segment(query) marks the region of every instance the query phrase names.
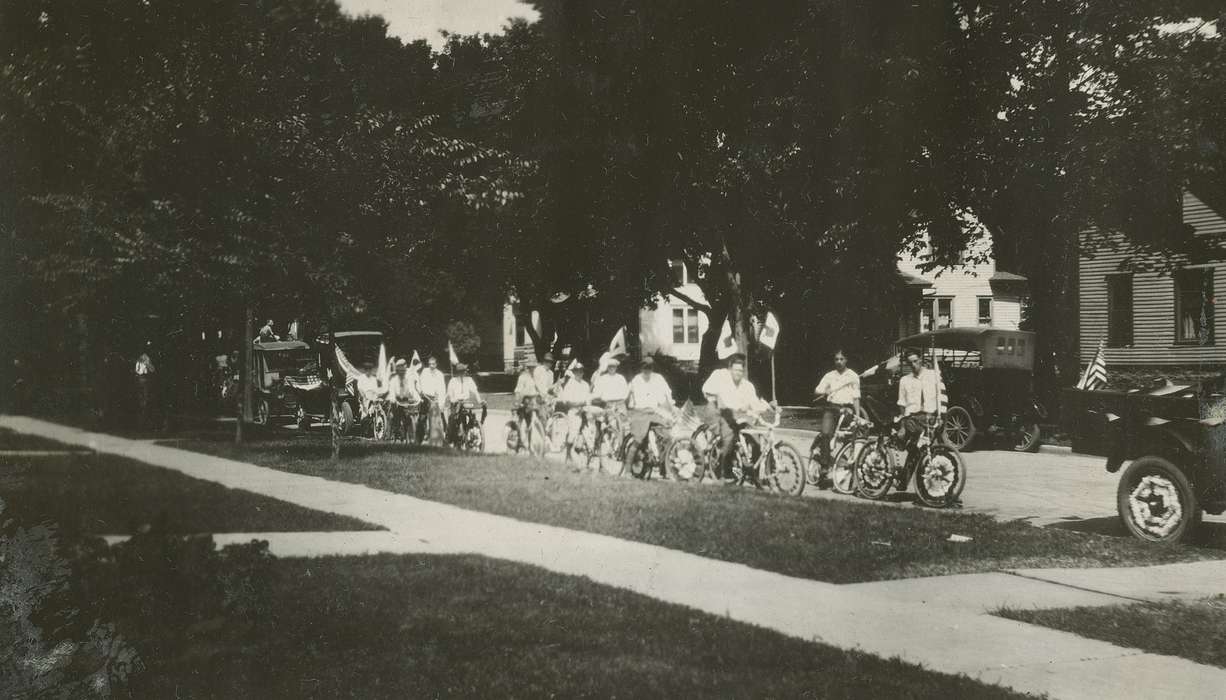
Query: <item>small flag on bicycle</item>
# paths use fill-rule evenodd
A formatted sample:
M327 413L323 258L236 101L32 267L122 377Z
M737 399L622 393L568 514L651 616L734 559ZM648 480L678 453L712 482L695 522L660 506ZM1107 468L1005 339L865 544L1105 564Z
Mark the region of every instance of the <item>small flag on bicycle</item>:
M390 379L389 364L386 348L385 344L381 344L379 350L377 365L376 376L381 386L386 386Z
M449 363L452 368L461 363L452 345L451 341L448 341Z
M739 352L739 347L733 333L729 321L725 320L723 328L716 347L717 357L722 360L726 359Z
M938 357L934 353L933 358L933 365L936 376L936 380L938 395L938 415L943 415L948 412L948 396L946 386L941 371Z
M1101 388L1107 384L1107 372L1104 353L1104 342L1100 341L1100 345L1096 354L1092 361L1087 367L1081 379L1076 386L1077 389L1091 391Z
M771 312L767 312L766 316L759 335L759 342L773 351L775 349L778 338L780 327L777 317Z
M422 368L422 361L418 352L414 349L410 363L410 371L416 372L420 372Z
M625 328L623 325L617 332L610 343L608 351L609 356L614 357L628 354L625 333Z

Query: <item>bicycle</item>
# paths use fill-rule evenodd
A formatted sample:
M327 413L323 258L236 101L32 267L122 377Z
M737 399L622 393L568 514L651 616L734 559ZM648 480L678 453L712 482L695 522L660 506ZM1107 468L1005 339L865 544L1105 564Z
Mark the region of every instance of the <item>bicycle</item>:
M475 404L469 401L463 401L453 413L448 426L450 435L448 441L452 446L465 451L479 452L483 451L485 444L484 430L483 426L487 415L487 408L483 402L481 417L478 421L474 412Z
M678 469L669 469L669 456L673 451L667 425L660 422L653 422L649 427L643 441L637 441L632 434L627 434L622 441L623 463L623 470L628 468L634 478L649 480L653 474L659 473L663 476L678 476Z
M882 433L867 445L856 459L856 494L874 500L883 500L892 485L903 492L913 480L917 497L924 506L943 508L957 505L966 480L966 465L959 452L945 444L941 437L943 422L940 417L928 417L923 423L923 428L911 452L895 435ZM893 454L896 450L909 452L900 467Z
M853 409L840 405L833 433L828 437L820 432L814 439L809 449L809 467L806 471L806 481L809 486L820 488L823 477L828 476L833 480L832 473L836 455L851 441L858 419ZM820 409L831 405L824 402L819 402ZM823 453L822 446L824 440L828 449Z
M764 484L769 484L782 493L797 496L801 495L807 482L805 461L795 448L775 437L775 431L780 424L781 412L776 410L771 421L764 420L759 416L750 416L741 421L731 463L731 474L726 476L740 486L749 480L760 488ZM698 481L718 480L716 466L719 462L719 440L712 426L704 424L696 428L690 438L678 440L672 447L680 453L676 458L684 464L687 452L692 456Z
M541 413L541 405L539 401L526 401L522 403L517 416L507 422L505 428L505 439L507 451L513 454L518 454L521 449L527 450L529 454L544 456L548 447L544 422Z

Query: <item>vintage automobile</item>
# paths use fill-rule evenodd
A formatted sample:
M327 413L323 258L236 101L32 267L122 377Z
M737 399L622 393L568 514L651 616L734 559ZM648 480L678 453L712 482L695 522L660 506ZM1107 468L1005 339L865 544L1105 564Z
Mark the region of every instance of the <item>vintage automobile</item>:
M361 415L359 398L354 395L354 388L345 369L340 364L337 354L331 345L328 336L322 335L316 341L320 363L328 369L328 379L337 390L337 401L333 415L342 434L350 434L359 428L357 417ZM336 344L350 364L360 370L374 366L378 363L380 347L385 342L383 333L376 331L338 331L331 335Z
M1220 515L1226 508L1226 374L1216 379L1187 385L1161 384L1148 390L1118 391L1066 389L1062 397L1065 428L1083 446L1076 449L1107 454L1106 470L1114 474L1127 462L1117 488L1117 512L1127 531L1139 539L1156 542L1181 542L1193 536L1205 512Z
M934 355L939 361L949 401L944 428L945 442L959 451L968 450L988 436L1004 437L1013 449L1020 451L1037 451L1041 440L1040 422L1046 418L1046 411L1036 399L1033 384L1034 334L1030 332L983 327L941 329L899 339L895 343L895 355L861 373L862 393L888 405L895 405L898 381L902 370L898 354L910 348L921 351L929 367Z
M328 413L328 390L322 379L317 354L307 343L299 341L253 342L251 379L253 392L252 418L256 424L266 425L279 417L292 417L301 429L307 429L315 417L326 417Z

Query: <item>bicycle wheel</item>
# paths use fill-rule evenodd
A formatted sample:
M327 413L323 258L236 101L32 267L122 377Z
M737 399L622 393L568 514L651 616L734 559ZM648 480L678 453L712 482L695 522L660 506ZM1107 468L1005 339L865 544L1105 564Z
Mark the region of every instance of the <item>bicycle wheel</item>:
M645 457L643 447L636 441L631 438L626 450L625 463L631 474L634 478L646 480L651 478L653 470Z
M819 433L814 439L810 447L809 458L809 464L806 470L806 480L808 485L817 488L819 485L823 465L821 455L821 449L820 445L821 441L828 439L823 435Z
M619 435L616 429L616 424L606 423L598 435L598 439L595 451L597 459L597 467L599 471L610 473L620 473L621 470L617 463L617 453L619 446Z
M704 424L697 427L693 432L690 439L692 444L696 463L696 470L697 478L700 482L706 480L716 480L715 470L718 463L718 442L715 438L711 429Z
M776 443L766 456L766 464L770 480L776 489L783 493L793 496L798 496L802 494L807 481L806 476L805 462L798 451L790 445L783 443Z
M505 439L506 449L509 454L517 454L522 447L519 432L519 427L516 421L512 420L505 423Z
M832 461L832 466L830 471L831 485L832 490L839 494L850 495L856 492L856 458L866 443L860 442L850 442L839 448Z
M893 458L887 446L879 443L866 445L855 460L855 484L856 494L862 497L877 500L881 499L889 492L893 479L894 467Z
M703 467L698 461L698 456L695 450L693 439L684 437L673 440L665 456L665 460L668 471L673 478L682 481L700 482L703 477Z
M562 452L565 448L566 439L569 427L567 414L560 412L555 412L550 417L544 426L544 430L546 438L545 443L545 450L551 452Z
M965 482L965 464L958 451L942 446L933 446L929 454L924 458L916 470L915 485L917 497L926 506L937 508L947 507L957 502Z

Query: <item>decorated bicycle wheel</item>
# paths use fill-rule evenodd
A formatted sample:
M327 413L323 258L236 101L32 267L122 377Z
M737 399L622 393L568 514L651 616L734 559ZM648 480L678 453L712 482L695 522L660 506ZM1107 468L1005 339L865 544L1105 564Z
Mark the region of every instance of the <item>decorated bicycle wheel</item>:
M806 482L806 475L805 462L798 451L790 445L783 443L776 445L766 456L766 462L771 482L777 490L788 495L797 496L802 495Z
M547 421L545 427L546 444L545 447L547 451L554 452L562 452L565 448L566 439L569 427L567 414L560 412L554 412Z
M709 426L704 424L697 427L693 432L690 439L696 463L697 478L700 482L706 480L715 480L715 472L718 462L718 442Z
M673 441L665 456L666 465L671 476L680 481L699 483L703 479L704 467L698 461L699 457L692 438L678 438Z
M520 438L519 429L516 421L512 420L505 423L505 443L507 452L511 454L516 454L522 447Z
M848 495L855 493L856 485L856 458L864 443L853 443L842 445L832 458L832 465L830 470L831 488L837 493Z
M872 444L865 447L855 461L855 493L861 497L877 500L884 498L890 489L893 478L894 468L893 458L889 450L885 445L877 444Z
M943 446L934 446L929 454L923 459L916 470L915 485L917 497L926 506L937 508L949 507L957 502L965 482L965 464L957 451Z

